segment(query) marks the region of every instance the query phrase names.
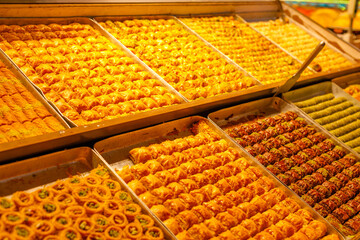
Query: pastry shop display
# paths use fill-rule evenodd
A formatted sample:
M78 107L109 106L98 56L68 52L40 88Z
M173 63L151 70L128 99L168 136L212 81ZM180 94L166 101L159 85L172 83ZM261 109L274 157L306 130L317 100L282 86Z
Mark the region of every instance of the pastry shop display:
M248 24L241 21L232 16L217 16L213 17L205 17L179 18L188 26L218 49L225 54L262 83L267 84L289 79L300 67L300 63L298 62L285 52L260 34L251 28ZM306 68L302 76L309 76L313 72Z
M285 22L280 19L273 20L250 23L254 27L260 32L274 41L290 53L292 54L300 60L305 61L310 54L320 41L308 33L304 30L293 23L289 21ZM315 71L320 72L335 71L345 67L351 66L353 64L351 62L339 53L333 50L329 46L325 46L324 48L313 61L310 65Z
M91 171L89 174L75 175L65 179L59 180L51 184L38 188L34 191L18 191L7 197L0 197L0 222L2 239L67 239L71 240L84 239L160 239L164 239L164 234L160 228L156 227L152 218L147 215L143 214L140 206L134 202L129 193L122 189L119 183L111 178L108 171L103 167L99 166Z
M360 176L360 164L357 157L352 154L347 154L346 150L340 146L338 146L330 139L310 125L296 113L291 111L288 111L277 115L265 117L260 115L252 115L251 118L242 118L236 122L231 122L227 125L222 127L226 133L233 137L235 141L243 147L280 180L296 193L312 207L325 217L343 204L357 199L360 192L359 178ZM346 229L342 226L339 230L346 235L353 235L357 233L359 229ZM358 211L354 211L352 215L348 217L349 221Z
M355 98L360 101L360 85L358 84L353 84L351 85L350 85L344 89L344 91L351 95Z
M51 23L51 24L7 25L0 25L0 48L11 58L33 83L37 85L49 100L53 102L62 114L77 125L83 125L137 113L175 104L179 104L182 100L163 86L159 80L153 79L152 75L133 60L125 55L124 51L112 43L97 30L87 24L78 23L64 24Z
M218 53L208 46L196 36L188 31L179 23L173 19L143 19L112 20L100 21L101 25L141 59L145 63L184 96L189 100L193 100L201 98L206 98L251 87L255 84L253 78L246 76L243 72L233 65L229 63Z
M351 148L360 153L360 107L356 106L351 102L344 97L335 97L333 93L329 93L311 98L303 101L297 102L294 104L308 114L308 115Z
M177 239L283 239L303 234L312 239L319 239L328 234L326 225L322 222L315 220L310 212L301 208L299 204L282 190L276 186L273 180L263 174L259 168L252 166L241 154L238 149L232 147L213 130L209 126L205 121L201 120L191 126L192 135L134 148L127 150L134 165L130 167L128 165L116 170L119 175L138 196L165 225L176 235Z
M30 137L39 136L48 133L64 130L65 128L47 109L40 101L36 99L32 93L27 89L5 65L0 59L0 143L10 142Z

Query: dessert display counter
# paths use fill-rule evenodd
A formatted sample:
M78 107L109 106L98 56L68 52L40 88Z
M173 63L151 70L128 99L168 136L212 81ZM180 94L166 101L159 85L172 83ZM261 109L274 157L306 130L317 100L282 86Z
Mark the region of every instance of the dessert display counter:
M15 142L0 149L0 158L4 161L68 146L79 145L115 134L190 115L196 114L237 103L270 95L296 72L317 41L324 40L328 45L303 75L295 87L307 85L356 72L359 68L360 52L287 5L283 4L284 13L290 23L279 23L276 5L273 1L234 2L162 3L90 3L59 4L43 2L36 4L1 4L0 35L0 48L14 65L14 71L18 70L34 86L51 106L56 109L72 128L55 133L53 141L43 141L42 145L37 145L33 139ZM291 32L296 35L286 35L281 39L268 34L268 27L279 29L279 33ZM217 35L213 29L223 29ZM232 36L237 36L236 41L231 40ZM296 36L304 40L296 41ZM290 48L295 44L299 48Z

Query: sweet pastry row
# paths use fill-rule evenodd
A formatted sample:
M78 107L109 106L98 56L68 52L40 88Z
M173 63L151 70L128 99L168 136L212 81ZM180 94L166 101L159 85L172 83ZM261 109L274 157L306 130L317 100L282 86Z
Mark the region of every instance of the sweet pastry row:
M185 97L191 100L199 99L248 88L254 85L253 79L244 75L244 73L223 59L219 54L209 47L195 36L190 33L181 25L172 19L131 19L133 20L111 21L100 22L101 25L119 40L142 60Z
M9 142L35 136L43 135L44 134L64 130L64 126L47 110L43 104L34 97L5 65L0 60L0 143Z
M280 19L275 20L264 21L249 23L254 27L266 36L277 43L286 50L302 61L305 61L312 51L317 45L320 41L293 23L288 22L284 22ZM339 53L333 50L326 45L324 48L318 55L310 65L315 71L319 72L323 72L335 70L346 67L351 65L351 62L344 57Z
M290 111L269 117L263 117L259 116L249 121L230 123L222 128L232 137L269 170L301 197L310 205L314 207L317 211L325 217L333 213L335 209L356 199L360 192L360 183L358 179L360 175L360 165L357 158L351 154L346 154L345 149L336 145L324 135L307 124L304 119L300 118L296 113ZM342 226L338 228L342 232L347 235L353 235L359 232L357 225L345 223L348 219L351 223L358 220L352 218L357 214L359 209L356 208L347 218L343 216ZM340 216L335 213L336 218Z
M78 125L83 125L107 119L111 119L126 115L181 103L180 98L167 90L158 80L152 78L151 74L144 70L121 50L90 25L77 23L70 24L44 24L20 26L16 25L0 25L0 47L43 92L47 98L55 104L62 114Z
M333 93L328 93L305 100L306 101L296 102L295 104L304 111L312 118L350 147L354 149L355 151L360 152L360 119L359 121L360 113L360 107L356 106L345 98L343 97L335 97Z
M58 240L76 240L85 239L89 240L142 239L164 239L164 235L161 229L155 226L152 218L147 215L143 214L140 206L134 203L129 193L123 190L118 182L110 178L109 173L103 167L99 166L91 171L89 175L76 175L63 180L59 180L52 184L38 189L32 192L19 191L6 198L4 197L0 198L0 239L14 240L31 239Z
M247 24L243 23L232 16L221 16L217 17L207 17L179 18L202 37L229 57L248 72L258 79L262 84L267 84L289 79L299 69L300 64L271 42L255 31ZM307 69L303 74L305 76L310 75L313 73Z
M187 239L210 239L214 240L221 239L320 239L327 234L326 226L321 222L313 219L312 214L303 209L280 189L275 187L274 182L263 174L257 167L250 166L246 159L241 156L240 152L233 148L207 125L203 120L191 126L192 135L132 149L128 152L135 165L123 168L117 172L140 198L149 207L180 240ZM323 239L339 239L334 234Z

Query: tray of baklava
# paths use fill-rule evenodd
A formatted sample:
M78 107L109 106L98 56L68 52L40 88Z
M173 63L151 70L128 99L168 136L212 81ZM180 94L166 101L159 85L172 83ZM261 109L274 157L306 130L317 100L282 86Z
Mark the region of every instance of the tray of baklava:
M331 82L325 82L291 91L283 94L283 98L295 105L332 134L359 153L360 151L360 102L345 92L345 91L335 84Z
M42 93L61 113L73 126L79 126L130 115L186 102L184 98L160 77L146 67L136 56L125 49L105 31L90 18L79 18L15 19L0 19L0 47L32 82L41 89Z
M0 50L0 125L0 151L13 148L15 146L20 147L24 145L40 145L47 149L43 144L57 136L66 129L70 128L69 126L55 109L50 106L49 104L33 86L27 80ZM2 154L0 161L5 157Z
M206 15L191 15L191 17L179 17L179 20L217 48L255 77L263 84L267 84L286 80L296 73L302 63L299 60L282 48L276 43L255 29L238 15L219 15L210 14ZM308 76L315 73L314 69L308 68L304 71L303 76Z
M270 172L297 194L314 209L349 239L359 239L360 203L360 164L358 155L353 151L311 119L299 109L279 98L267 98L210 113L209 118L214 122L239 145L243 148Z
M104 29L110 33L130 50L145 63L185 97L189 100L193 100L212 97L222 94L240 90L261 84L257 80L250 76L239 66L220 52L201 39L172 16L167 15L165 16L143 16L135 17L131 16L107 17L96 17L95 19Z
M326 41L326 45L324 48L312 62L310 65L316 72L322 72L337 71L343 68L348 67L356 63L355 59L343 52L341 52L329 42L320 34L310 30L291 18L286 17L285 21L280 18L264 20L249 19L249 24L263 34L275 42L302 61L305 61L312 51L320 41Z
M342 76L351 72L357 72L359 67L360 53L358 49L321 26L287 4L282 4L283 12L270 11L266 12L258 11L240 13L241 16L253 27L278 44L290 53L302 61L304 61L306 58L320 41L325 41L326 45L310 66L318 73L307 77L301 81L304 85L308 83L313 83L321 78L329 79Z
M5 165L0 165L0 239L17 239L77 240L82 239L98 240L119 239L175 239L172 235L137 201L136 196L129 192L124 182L107 165L96 152L87 147L80 147L37 157Z
M286 239L344 239L341 235L317 213L269 173L260 165L254 161L229 138L208 120L202 117L194 116L109 138L94 144L95 149L138 196L178 239Z
M150 17L146 18L126 18L118 17L110 18L105 17L99 18L95 18L101 25L118 39L128 45L146 63L156 71L161 73L164 79L168 81L186 97L191 99L195 98L180 90L184 84L180 82L180 87L176 76L171 72L162 73L163 66L159 62L157 58L153 56L149 59L148 54L152 52L152 48L145 48L141 45L141 41L135 43L132 38L133 32L144 33L145 35L140 34L140 39L154 45L159 43L152 40L145 36L160 30L166 34L171 34L176 36L180 34L180 39L184 42L182 52L186 49L193 54L200 51L201 41L222 54L227 58L234 62L262 84L268 84L287 79L300 67L300 63L273 43L244 23L243 20L233 15L226 15L216 16L210 14L202 18L182 18L154 19ZM161 54L163 59L169 63L166 67L172 69L183 68L174 60L176 51L172 50L170 56L167 54ZM167 49L168 42L167 39L171 40L171 35L165 38L163 43L163 36L155 34L155 39L159 40L161 45ZM182 37L185 32L190 32L191 38L199 37L193 44L189 45L192 39ZM169 31L163 27L167 25L176 26L179 32ZM207 56L199 53L198 62L204 62ZM169 46L173 45L178 46L178 42L174 42ZM305 73L310 74L311 70L308 69ZM191 76L187 76L191 82ZM124 28L129 30L122 31ZM200 68L195 67L195 70Z

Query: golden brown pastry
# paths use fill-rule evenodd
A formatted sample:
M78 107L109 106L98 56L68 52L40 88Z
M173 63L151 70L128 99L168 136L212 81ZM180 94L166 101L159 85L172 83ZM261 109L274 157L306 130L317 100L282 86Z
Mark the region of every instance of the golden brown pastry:
M244 227L240 225L237 226L230 229L231 233L237 238L235 239L239 239L244 240L250 238L250 232Z
M155 196L153 195L149 192L145 192L145 193L139 195L139 199L141 200L150 208L155 205L161 204L163 202Z
M139 195L146 192L147 190L143 184L138 180L135 179L135 180L130 181L128 184L128 185L135 193L135 194Z
M182 185L176 182L173 182L167 185L168 190L169 189L173 192L174 196L175 197L176 197L183 193L187 193L187 192L186 188Z
M165 206L161 205L153 205L150 209L161 221L165 221L165 220L170 218L171 217L171 213L170 212Z
M187 230L188 229L195 224L199 223L199 218L192 212L188 210L184 210L186 211L181 212L175 217L179 223L182 227L182 228Z
M150 174L146 176L145 176L140 179L140 182L150 191L152 190L160 187L163 186L163 182L158 178L154 175Z
M199 223L201 224L196 224L189 228L188 231L195 239L210 239L210 238L215 236L215 233L209 229L207 227L204 223Z
M186 210L186 205L181 199L177 198L175 199L170 199L166 200L163 204L170 212L172 216L175 216L181 212Z
M182 232L185 229L183 229L175 218L170 218L164 221L165 226L167 226L172 233L176 235Z

